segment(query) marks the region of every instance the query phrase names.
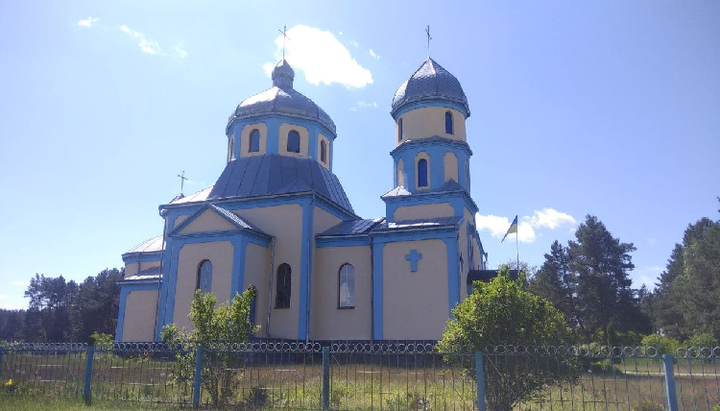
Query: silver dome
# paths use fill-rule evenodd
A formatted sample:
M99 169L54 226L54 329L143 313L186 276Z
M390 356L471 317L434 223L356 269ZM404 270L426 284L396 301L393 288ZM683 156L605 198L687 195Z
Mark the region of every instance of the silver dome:
M461 105L469 118L470 111L467 98L458 79L432 59L428 57L428 59L416 70L411 77L400 86L395 93L392 103L392 108L391 115L395 116L396 113L405 105L425 100L444 100Z
M294 71L285 60L281 60L274 69L272 73L273 87L248 98L241 102L229 119L226 130L227 132L235 121L267 114L281 114L293 117L318 121L336 134L336 127L330 116L310 99L293 89Z

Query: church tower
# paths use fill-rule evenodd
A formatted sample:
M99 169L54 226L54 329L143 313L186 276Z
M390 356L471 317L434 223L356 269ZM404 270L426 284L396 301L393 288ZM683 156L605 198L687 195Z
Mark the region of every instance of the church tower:
M433 59L429 58L397 90L393 98L391 114L396 123L396 149L391 152L395 168L395 186L400 186L414 194L444 191L461 188L470 193L469 159L472 153L467 143L465 121L471 114L466 96L458 80Z

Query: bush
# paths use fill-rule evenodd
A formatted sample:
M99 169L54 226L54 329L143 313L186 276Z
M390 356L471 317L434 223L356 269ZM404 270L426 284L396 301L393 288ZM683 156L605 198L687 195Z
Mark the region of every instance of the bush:
M488 283L478 282L473 283L473 293L452 311L454 318L449 320L439 347L442 351L451 352L459 349L479 351L485 351L487 346L500 346L557 345L569 341L571 333L567 328L564 316L546 300L529 292L525 282L511 280L508 267L504 267L499 270L499 275ZM543 358L551 363L536 372L527 372L527 356L507 356L500 354L500 356L486 355L485 369L486 397L491 410L508 410L548 384L573 377L566 366L560 363L560 358ZM474 378L474 362L468 361L463 364Z
M684 345L690 347L707 348L714 347L718 346L718 341L714 337L712 333L696 333L686 341Z
M656 347L658 350L658 355L667 354L674 354L676 349L679 345L679 342L675 339L657 334L651 334L642 338L641 343L642 346L651 347Z
M634 405L631 407L631 411L664 411L665 408L661 405L650 401L644 401Z

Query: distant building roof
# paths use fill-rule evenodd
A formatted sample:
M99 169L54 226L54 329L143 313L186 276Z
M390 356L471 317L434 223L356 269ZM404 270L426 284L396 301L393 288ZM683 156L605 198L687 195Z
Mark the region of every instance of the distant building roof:
M235 198L243 198L306 192L314 192L320 194L340 207L354 214L351 204L338 178L324 167L314 160L303 158L296 158L271 154L262 156L242 157L229 162L207 197L207 200L215 200Z
M189 195L185 196L179 196L174 198L169 204L177 204L188 203L192 202L205 201L212 190L213 186L208 187L203 189L199 191Z
M160 251L162 251L164 246L163 238L162 236L158 236L149 239L134 247L124 254L139 253L150 253Z

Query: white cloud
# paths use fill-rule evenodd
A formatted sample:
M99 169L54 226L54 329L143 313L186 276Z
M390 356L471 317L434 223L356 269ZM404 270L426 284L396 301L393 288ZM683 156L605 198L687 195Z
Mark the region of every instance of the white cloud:
M525 243L533 243L537 237L536 230L545 229L553 230L561 226L568 224L576 224L576 220L568 214L560 212L551 208L545 208L541 210L535 210L532 215L523 217L519 219L518 230L518 241ZM488 230L492 236L501 239L510 227L512 219L507 217L491 215L484 216L477 212L476 221L478 230Z
M89 18L78 21L77 25L79 26L86 27L90 28L91 27L100 20L99 18L87 17Z
M0 294L0 300L3 300L7 298L7 296L2 294Z
M561 225L568 224L576 224L576 220L568 214L560 212L551 208L545 208L539 211L534 211L533 216L523 217L523 220L528 221L533 227L554 229Z
M188 56L188 52L185 50L180 46L176 46L175 45L174 50L178 57L179 57L182 59L186 58Z
M381 58L374 50L370 49L369 52L370 56L374 58L375 59L379 59Z
M141 49L143 53L152 55L156 55L160 53L161 49L159 43L156 41L147 39L145 34L131 29L125 25L121 25L120 29L132 37L138 40L138 45Z
M354 40L352 40L351 43L352 43L354 47L359 47L360 45L360 43Z
M378 108L379 106L376 102L372 102L358 101L355 106L350 107L351 112L352 111L358 111L359 109L370 108Z
M367 69L361 66L344 45L330 32L302 25L298 25L287 30L287 38L285 55L286 59L294 69L303 71L307 81L313 85L339 83L351 88L360 88L373 83L372 73ZM282 54L283 36L278 36L275 40L276 47L275 57L278 61ZM262 66L266 74L270 75L276 63L268 62Z

